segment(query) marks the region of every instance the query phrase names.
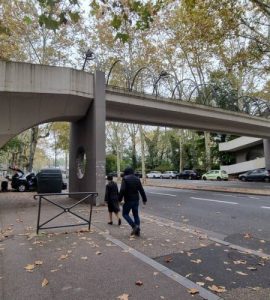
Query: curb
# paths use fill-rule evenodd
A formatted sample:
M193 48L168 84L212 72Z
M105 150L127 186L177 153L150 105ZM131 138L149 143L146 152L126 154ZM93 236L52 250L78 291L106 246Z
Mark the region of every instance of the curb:
M99 228L95 226L95 228L99 230L101 235L108 240L118 246L132 255L145 263L158 271L164 275L175 281L184 287L189 289L193 288L199 291L199 296L206 300L223 300L223 298L222 298L202 287L193 282L170 269L150 258L142 253L127 245L121 241L115 238L109 234L105 232L100 230Z

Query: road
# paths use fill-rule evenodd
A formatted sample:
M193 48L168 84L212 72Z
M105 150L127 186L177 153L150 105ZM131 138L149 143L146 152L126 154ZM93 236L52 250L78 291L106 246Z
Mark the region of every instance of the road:
M270 254L270 228L269 224L270 214L270 197L266 196L257 196L245 194L239 194L193 190L184 190L167 188L147 187L145 188L148 198L148 203L143 210L149 214L165 218L191 226L197 227L208 231L212 234L224 239L224 240L246 247L258 250L262 248L262 251Z
M154 181L157 185L160 183L184 183L192 186L192 185L205 187L210 186L218 187L247 188L251 188L257 190L269 190L270 188L270 183L264 182L244 182L237 180L221 181L205 180L207 181L201 180L190 180L162 179L154 179Z

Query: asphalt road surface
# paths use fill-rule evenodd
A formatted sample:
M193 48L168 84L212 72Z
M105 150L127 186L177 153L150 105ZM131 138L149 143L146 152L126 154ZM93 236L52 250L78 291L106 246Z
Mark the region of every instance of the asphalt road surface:
M150 214L165 218L191 226L197 227L211 232L219 234L219 238L222 238L227 241L249 248L262 251L270 255L270 197L253 195L216 192L196 190L184 190L167 188L145 187L148 198L148 202L144 209L144 211ZM244 238L248 233L249 239Z
M166 182L175 183L179 182L180 183L185 183L189 185L202 186L226 187L241 188L249 188L263 190L269 190L270 188L270 183L266 182L243 182L239 180L220 181L210 180L205 180L207 181L201 180L186 180L166 179L154 179L154 182L159 183Z

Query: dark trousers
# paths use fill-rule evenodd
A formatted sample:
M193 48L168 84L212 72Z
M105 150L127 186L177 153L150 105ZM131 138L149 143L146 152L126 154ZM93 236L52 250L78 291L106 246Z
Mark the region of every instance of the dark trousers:
M123 217L133 229L134 228L136 224L139 228L140 224L140 221L138 209L139 205L139 202L137 201L133 202L126 202L124 203L122 213ZM134 222L132 219L129 215L130 211L131 210L134 218Z

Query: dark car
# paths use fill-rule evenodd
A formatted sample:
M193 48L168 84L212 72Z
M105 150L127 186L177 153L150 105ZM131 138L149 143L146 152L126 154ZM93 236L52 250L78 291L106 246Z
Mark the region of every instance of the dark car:
M135 171L134 174L136 177L141 178L142 178L142 173L139 171Z
M270 174L269 170L263 169L254 169L256 170L249 171L245 173L241 174L238 176L239 180L244 181L261 181L270 182Z
M192 170L185 170L183 171L179 173L178 172L177 179L189 179L193 180L200 179L200 176L196 171Z
M7 179L11 181L11 188L19 192L32 191L36 191L38 187L37 176L36 174L32 172L25 175L23 171L19 169L9 168L12 170L16 172L12 177L11 180L7 175ZM68 189L67 188L67 183L66 183L62 181L62 190Z
M24 172L18 169L14 170L13 168L13 170L17 172L13 175L11 179L7 176L7 180L11 180L11 185L12 189L19 191L19 192L30 191L36 190L37 186L37 181L35 173L30 173L26 175L25 176Z

